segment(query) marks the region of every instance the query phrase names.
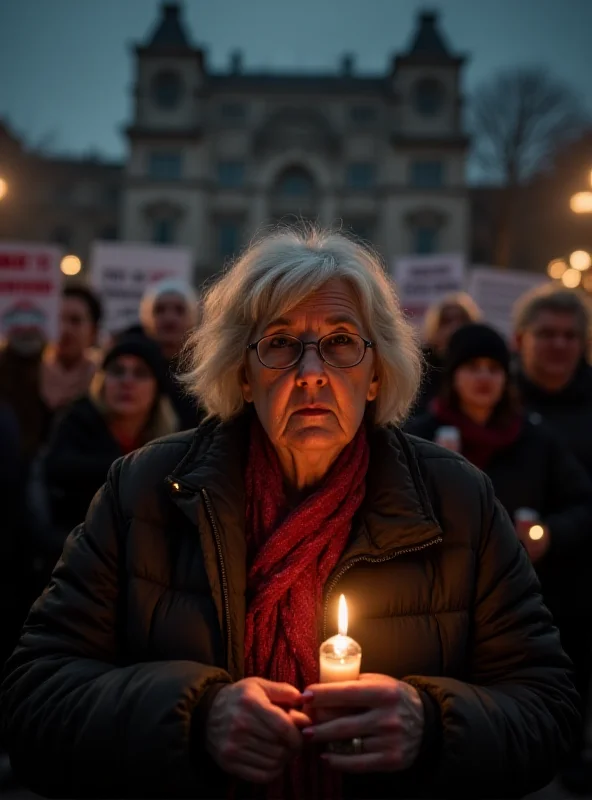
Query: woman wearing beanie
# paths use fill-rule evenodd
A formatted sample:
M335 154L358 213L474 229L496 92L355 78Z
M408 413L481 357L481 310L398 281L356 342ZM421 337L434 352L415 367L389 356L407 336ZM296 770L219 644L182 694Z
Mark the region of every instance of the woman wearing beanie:
M169 368L167 391L179 420L181 429L194 428L199 422L202 415L194 399L183 389L178 380L179 366L179 357L188 335L197 325L199 318L199 301L195 290L186 282L173 279L165 279L150 286L143 297L140 308L140 318L144 332L158 344Z
M93 496L105 481L111 464L118 458L154 439L178 430L178 423L170 402L164 393L166 384L166 365L157 345L146 337L131 336L121 339L107 352L101 369L93 381L89 394L74 403L58 424L50 440L45 466L46 479L49 490L53 524L64 536L76 525L83 521Z
M509 373L510 353L504 340L492 327L474 322L457 330L451 338L445 358L442 385L428 412L407 424L407 432L437 442L443 429L454 428L458 434L457 450L489 476L499 499L513 519L525 508L536 512L547 530L539 541L526 537L524 543L536 564L550 547L554 553L571 553L573 544L591 547L592 537L587 536L592 524L592 488L582 467L538 417L525 415L519 408Z

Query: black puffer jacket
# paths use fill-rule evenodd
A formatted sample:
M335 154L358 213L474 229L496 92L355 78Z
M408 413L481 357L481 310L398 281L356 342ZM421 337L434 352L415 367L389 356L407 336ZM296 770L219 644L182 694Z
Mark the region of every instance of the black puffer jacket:
M153 444L115 464L106 485L93 502L86 519L69 538L48 590L34 605L18 647L8 663L0 692L2 729L17 776L37 792L60 797L226 797L229 787L201 748L205 704L215 687L243 676L245 599L244 466L248 425L243 418L227 425L204 424L194 433L181 434ZM381 428L373 433L366 499L353 524L350 543L326 589L326 619L334 620L336 596L343 591L357 611L350 633L363 645L363 670L408 679L436 711L428 732L434 747L419 768L403 773L348 777L344 789L351 797L459 797L519 797L549 781L570 745L579 717L567 659L538 592L536 577L486 478L464 460L436 446Z
M522 373L518 373L518 385L524 406L530 411L538 413L542 418L570 448L585 467L592 479L592 366L582 362L568 385L559 392L548 392L532 382Z
M110 467L123 453L120 446L109 430L106 420L92 401L87 396L75 401L57 424L50 440L45 461L45 475L50 497L51 511L54 524L61 530L70 530L83 519L93 497L105 481Z
M549 527L551 546L544 558L536 566L543 584L545 600L557 618L592 617L592 597L589 590L592 573L592 484L583 467L564 443L539 419L525 417L520 435L513 444L497 453L484 470L491 480L496 496L513 519L518 508L528 508L536 510L545 524ZM431 412L407 424L408 432L432 441L438 428L445 423Z

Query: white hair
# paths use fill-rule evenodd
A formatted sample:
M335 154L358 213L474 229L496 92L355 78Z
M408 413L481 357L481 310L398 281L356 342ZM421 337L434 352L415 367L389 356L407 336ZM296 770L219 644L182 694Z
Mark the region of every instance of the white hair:
M193 287L188 283L179 279L167 278L149 285L145 291L140 304L139 316L142 326L147 332L151 332L154 326L153 317L154 306L159 297L170 294L182 297L185 301L189 314L189 327L194 328L199 322L199 296Z
M341 234L313 229L303 231L287 229L266 236L246 250L205 293L201 324L188 340L185 350L185 361L188 370L183 379L188 389L197 396L209 415L228 420L240 413L245 406L239 377L245 363L247 346L257 328L288 312L332 279L344 279L353 288L368 335L375 343L376 370L380 382L373 421L377 424L399 423L406 416L417 392L421 374L421 356L416 334L402 312L393 282L387 276L379 257L371 250Z

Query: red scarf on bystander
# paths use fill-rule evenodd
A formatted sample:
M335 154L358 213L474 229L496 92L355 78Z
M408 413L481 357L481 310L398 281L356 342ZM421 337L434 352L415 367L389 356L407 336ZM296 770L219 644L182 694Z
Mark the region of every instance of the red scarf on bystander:
M494 424L480 425L458 410L453 409L437 397L430 406L431 411L443 424L456 427L460 431L461 441L461 452L469 461L480 469L485 470L497 453L512 445L518 438L522 430L523 422L522 418L518 413L503 424Z

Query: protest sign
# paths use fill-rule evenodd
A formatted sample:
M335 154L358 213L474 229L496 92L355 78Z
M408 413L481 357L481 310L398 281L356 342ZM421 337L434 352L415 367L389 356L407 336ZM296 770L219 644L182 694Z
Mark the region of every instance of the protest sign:
M417 325L421 324L428 308L448 294L464 290L465 280L465 264L463 256L459 254L447 254L449 255L408 256L397 259L394 266L394 276L402 306L412 322Z
M137 323L139 319L139 305L145 290L150 284L166 278L177 279L190 282L192 267L192 253L188 248L152 244L103 242L93 242L90 261L91 281L101 298L104 310L103 329L110 333L117 333Z
M54 245L23 242L0 242L0 338L5 338L9 330L17 326L28 327L38 327L43 331L48 340L53 340L57 337L62 280L60 268L61 250Z
M512 332L512 312L515 302L526 292L548 281L545 275L535 273L491 267L477 266L471 269L468 277L467 290L481 309L485 321L508 338Z

